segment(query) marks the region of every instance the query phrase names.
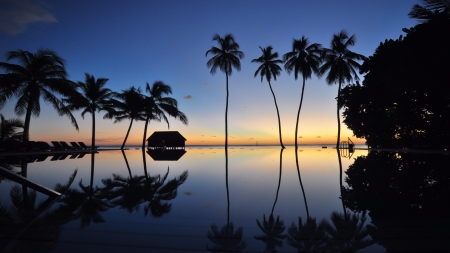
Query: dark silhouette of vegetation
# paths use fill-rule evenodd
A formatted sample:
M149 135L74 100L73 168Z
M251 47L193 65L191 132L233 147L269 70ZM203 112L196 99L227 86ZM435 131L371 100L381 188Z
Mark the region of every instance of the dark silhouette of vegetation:
M271 91L273 96L276 109L278 118L280 144L282 148L285 148L282 141L281 124L279 112L277 104L275 95L270 82L273 76L274 81L278 75L280 75L281 68L278 64L283 62L278 59L278 52L272 53L272 45L265 48L259 47L262 51L262 56L251 61L253 63L259 63L261 64L255 72L254 77L256 77L259 73L261 76L261 81L262 83L264 76L268 82Z
M167 123L169 129L169 122L166 113L171 116L179 120L186 125L188 124L188 119L186 115L178 109L178 104L176 99L169 97L164 96L172 93L172 90L170 86L160 81L156 81L151 87L147 82L146 86L146 90L151 96L144 96L144 108L143 106L145 121L144 134L143 136L142 149L144 149L146 140L147 130L148 124L150 120L159 121L162 119Z
M0 121L1 119L0 126L0 141L5 141L10 140L21 141L23 137L23 132L17 132L17 128L23 128L24 126L24 122L19 119L15 118L11 119L5 119L3 115L4 114L0 114Z
M81 90L81 93L75 92L67 99L63 101L68 104L68 107L72 110L83 110L81 114L83 118L86 113L90 113L92 116L92 142L91 146L95 148L95 129L96 125L95 116L96 112L105 111L107 112L103 118L111 118L110 114L113 114L114 110L111 100L113 98L114 94L109 88L105 88L106 82L109 80L105 78L96 78L92 75L85 73L85 82L77 82L77 88Z
M450 174L448 169L450 165L450 159L447 155L427 153L403 153L370 151L366 156L358 156L346 172L346 181L348 185L344 191L343 198L349 208L358 212L368 212L372 221L367 227L369 234L375 242L385 247L387 252L397 252L401 251L408 252L450 252L448 241L450 237L448 230L450 223L448 216L450 209L448 202L450 195Z
M214 75L218 68L226 74L226 98L225 121L225 150L229 149L228 148L228 107L228 99L229 95L228 86L228 78L232 73L233 68L236 68L239 72L241 68L240 59L244 58L244 53L241 51L239 51L239 44L235 40L233 35L228 34L223 37L221 37L217 34L213 36L213 41L218 41L219 47L212 46L206 53L207 57L209 53L213 55L213 57L207 61L207 67L211 68L210 73Z
M450 1L448 0L422 0L422 5L417 4L413 6L413 7L408 16L412 18L418 19L422 21L427 21L437 16L441 13L445 13L450 14Z
M289 73L294 72L295 81L301 72L303 81L302 90L299 107L297 115L295 134L295 149L298 150L298 128L299 118L303 100L304 91L306 80L311 78L312 73L318 73L320 64L322 60L321 56L322 50L321 45L316 43L310 44L306 37L302 36L300 40L294 38L292 45L292 51L287 53L283 57L285 70ZM298 161L297 166L298 168Z
M78 126L76 120L69 109L57 95L70 96L75 89L75 84L66 79L68 75L65 69L64 63L65 61L54 52L48 49L39 49L35 54L24 50L10 51L6 53L7 61L17 60L18 64L14 64L5 62L0 62L0 68L5 70L6 74L0 74L0 108L2 108L8 100L14 97L18 98L14 110L16 114L20 116L25 114L23 136L22 138L24 142L28 142L31 116L39 117L41 110L40 101L41 99L52 105L60 116L65 115L69 117L73 126L78 130Z
M363 55L358 54L349 50L349 47L354 45L355 41L354 35L349 37L346 32L343 30L337 34L334 34L332 38L330 48L324 48L322 57L324 62L319 71L319 75L321 76L328 72L326 79L327 83L330 85L338 83L337 106L337 112L338 130L336 146L337 150L339 148L340 140L340 108L341 104L339 99L342 85L346 82L350 82L354 80L359 80L359 78L356 71L360 69L361 65L357 62L366 59Z
M348 86L343 89L341 99L344 110L343 114L345 118L344 122L353 132L356 137L366 139L368 145L383 147L405 147L422 146L437 147L450 145L450 121L448 116L450 112L450 73L446 64L450 56L450 16L445 12L440 14L426 22L409 29L404 29L407 33L405 37L400 36L398 40L387 40L376 49L374 55L365 60L361 70L365 75L363 82Z
M130 124L127 131L126 135L121 148L123 150L125 145L134 120L139 120L143 121L146 119L143 115L143 111L144 103L143 96L141 93L140 88L136 89L133 85L131 88L124 90L120 93L115 93L115 97L118 99L112 99L113 106L116 110L110 116L114 117L114 123L118 123L125 119L130 119Z

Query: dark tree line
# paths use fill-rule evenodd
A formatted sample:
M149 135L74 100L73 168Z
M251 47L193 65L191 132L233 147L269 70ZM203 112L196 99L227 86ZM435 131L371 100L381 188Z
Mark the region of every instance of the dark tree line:
M374 54L364 61L361 70L361 74L365 74L362 84L357 83L343 88L340 103L343 108L344 122L357 138L365 138L369 146L392 147L444 147L450 145L450 85L450 74L448 62L450 58L450 16L448 11L433 12L428 20L409 29L403 29L406 34L405 38L401 36L396 40L387 40L379 45Z

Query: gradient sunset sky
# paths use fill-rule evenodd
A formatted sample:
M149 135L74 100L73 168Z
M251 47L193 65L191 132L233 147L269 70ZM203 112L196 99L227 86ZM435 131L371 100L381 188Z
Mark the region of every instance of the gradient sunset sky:
M353 0L331 1L206 0L162 1L120 1L0 0L0 61L6 61L5 52L20 49L35 52L40 48L50 48L66 60L66 68L72 81L84 81L86 73L109 79L106 87L119 92L132 86L141 87L145 93L145 84L159 80L171 86L173 91L172 97L178 100L180 109L189 117L189 125L185 126L172 118L169 129L179 131L187 140L186 145L220 145L224 144L225 75L221 72L211 75L206 63L210 56L206 57L205 52L217 43L212 41L213 34L233 34L245 56L241 61L241 71L234 70L229 79L229 144L278 144L278 127L276 111L268 83L253 75L259 65L250 61L262 55L259 46L264 47L271 45L280 56L290 51L294 37L299 39L304 35L313 43L319 43L329 48L332 35L344 29L349 35L356 34L356 43L350 50L368 56L372 55L379 44L387 39L395 39L404 34L401 28L409 28L417 24L416 20L410 19L407 15L417 0L389 0L367 1ZM336 105L337 85L327 85L324 78L313 77L306 84L304 100L299 125L299 144L334 144L337 132ZM78 133L66 117L59 117L53 108L42 103L41 117L31 119L30 140L84 141L90 144L91 128L91 118L88 114L83 121L80 110L74 112L80 128ZM280 111L284 144L294 144L295 122L301 91L301 77L296 81L293 74L289 75L283 69L281 75L272 83ZM121 144L128 128L128 120L114 125L112 120L102 120L104 112L97 114L96 143L102 145ZM142 140L144 122L135 122L133 126L127 144L139 144ZM17 117L13 112L14 98L0 111L7 119ZM351 138L356 143L364 143L342 124L341 139ZM167 123L150 122L148 132L167 130Z

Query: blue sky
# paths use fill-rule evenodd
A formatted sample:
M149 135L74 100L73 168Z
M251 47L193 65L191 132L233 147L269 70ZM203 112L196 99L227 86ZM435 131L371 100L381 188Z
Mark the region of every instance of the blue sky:
M46 0L35 1L15 0L0 0L0 61L6 61L4 55L7 51L20 49L34 52L39 48L50 48L66 60L66 67L72 81L84 81L84 73L109 79L107 86L114 91L120 91L133 86L144 88L146 82L162 81L171 86L180 108L189 118L189 125L185 126L171 119L170 130L177 130L185 136L188 144L222 144L224 140L225 76L221 71L212 76L206 66L205 52L216 44L212 40L213 35L233 34L245 56L241 61L241 72L234 71L229 80L230 95L229 114L229 132L231 144L276 144L278 140L278 122L272 96L267 83L253 77L258 65L250 61L262 55L259 46L265 47L271 45L281 56L291 50L292 40L303 36L328 48L332 35L344 29L351 35L356 34L356 44L350 49L366 56L372 55L378 44L386 39L395 39L404 34L401 29L413 27L417 22L407 16L412 6L421 2L414 0L390 1L386 0L370 1L269 1L205 0L169 1L68 1ZM300 143L334 143L337 129L336 104L337 85L328 86L323 78L314 77L307 81L299 128ZM91 133L91 120L89 116L83 120L78 112L74 112L80 126L79 133L74 129L67 118L61 117L50 107L43 105L40 117L31 121L30 135L32 140L89 141ZM272 85L279 105L284 144L294 143L295 120L301 93L301 81L283 71ZM102 120L103 112L97 115L98 123L96 132L98 144L117 144L122 142L128 126L128 122L113 124L111 120ZM137 122L131 130L130 144L138 144L142 139L144 122ZM0 110L6 118L14 117L12 101ZM167 124L150 122L149 132L167 130ZM352 133L344 126L342 138L352 137Z

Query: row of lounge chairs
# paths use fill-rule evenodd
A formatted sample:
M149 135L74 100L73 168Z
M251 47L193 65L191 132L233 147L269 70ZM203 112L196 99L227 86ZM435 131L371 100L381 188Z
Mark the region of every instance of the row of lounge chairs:
M92 147L87 145L82 142L70 142L71 145L63 141L52 141L52 146L46 142L42 141L29 141L26 143L15 141L5 141L0 143L0 152L41 152L64 151L87 151L96 150L99 146Z

